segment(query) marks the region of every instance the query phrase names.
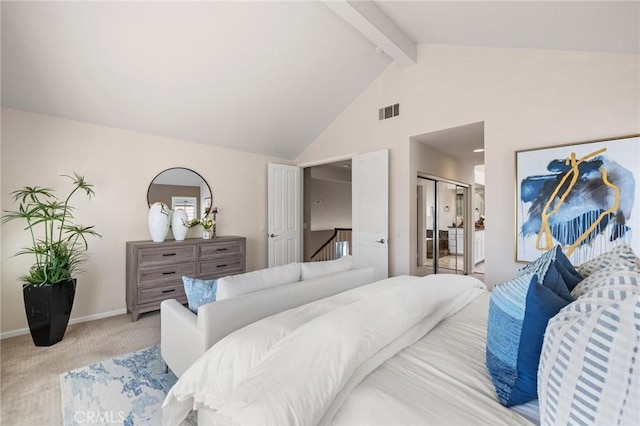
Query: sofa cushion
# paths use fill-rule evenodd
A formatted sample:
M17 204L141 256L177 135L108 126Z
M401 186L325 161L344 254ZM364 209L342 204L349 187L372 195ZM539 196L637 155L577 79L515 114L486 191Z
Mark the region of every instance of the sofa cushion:
M216 301L217 279L205 280L184 276L182 277L185 293L187 298L189 310L195 313L197 313L198 308L203 305Z
M329 274L346 271L352 269L352 259L351 255L347 255L336 260L313 262L306 262L301 264L301 279L306 280Z
M600 282L574 302L561 310L547 325L539 369L538 383L541 424L640 424L640 358L638 354L640 347L640 273L627 270L620 270L602 278Z
M223 277L218 279L217 288L217 300L221 300L278 286L293 283L300 280L301 270L299 263L291 263L289 264L265 269L241 274Z

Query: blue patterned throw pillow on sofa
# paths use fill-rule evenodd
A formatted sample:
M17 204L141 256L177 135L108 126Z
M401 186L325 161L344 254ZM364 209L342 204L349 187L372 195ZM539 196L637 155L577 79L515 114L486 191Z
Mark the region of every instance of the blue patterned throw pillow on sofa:
M565 306L573 301L570 291L577 283L577 276L570 277L575 270L567 260L568 266L564 264L565 255L558 256L559 250L553 249L519 271L515 278L494 287L490 301L487 338L486 364L493 381L500 402L507 407L522 404L537 398L537 373L545 329L549 320ZM565 280L565 275L572 284L568 285Z
M182 278L189 308L192 312L197 313L198 308L203 305L216 301L217 281L216 279L208 280L204 280L183 276Z

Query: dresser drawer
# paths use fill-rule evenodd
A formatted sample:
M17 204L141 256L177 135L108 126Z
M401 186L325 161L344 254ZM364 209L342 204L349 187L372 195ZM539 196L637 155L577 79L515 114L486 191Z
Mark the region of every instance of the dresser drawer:
M183 284L181 280L179 284L174 284L158 287L139 288L138 293L138 302L142 304L160 301L167 299L181 299L186 298Z
M161 301L168 299L176 299L182 304L187 303L182 276L197 277L204 279L213 279L225 276L243 273L245 268L246 237L223 236L210 240L195 238L178 241L171 240L162 242L142 241L127 241L126 246L126 297L127 309L132 315L132 320L136 321L141 313L149 312L160 309Z
M196 261L196 245L191 245L189 246L166 246L154 248L143 248L138 250L138 267L143 267L147 266L181 262Z
M227 242L218 242L214 244L199 245L200 250L199 257L200 261L201 260L215 259L221 257L233 255L239 255L243 254L243 241L229 241Z
M204 262L200 262L198 266L198 277L203 278L216 278L222 276L243 273L243 256L234 256L232 257L222 258Z
M196 262L189 262L187 263L182 263L150 267L139 269L138 273L139 277L138 282L139 287L149 286L164 285L165 282L170 283L182 283L181 277L184 275L192 277L195 277L196 271Z

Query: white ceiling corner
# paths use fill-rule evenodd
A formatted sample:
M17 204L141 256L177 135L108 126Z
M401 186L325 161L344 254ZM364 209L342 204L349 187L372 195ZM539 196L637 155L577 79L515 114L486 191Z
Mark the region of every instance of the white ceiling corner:
M1 96L2 106L107 126L291 159L295 158L394 61L407 64L415 63L416 43L452 44L495 47L640 53L640 1L342 1L331 2L313 1L265 1L255 2L203 1L199 2L1 1ZM375 53L378 45L386 54Z

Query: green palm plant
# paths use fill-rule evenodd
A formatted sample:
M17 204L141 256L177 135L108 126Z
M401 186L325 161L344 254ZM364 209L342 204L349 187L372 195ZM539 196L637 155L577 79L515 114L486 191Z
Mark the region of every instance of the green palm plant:
M91 185L83 177L74 172L74 176L62 175L73 181L73 188L62 203L54 194L54 190L37 186L28 186L12 192L13 202L18 204L17 210L11 211L6 211L2 218L2 224L15 220L25 220L27 225L24 229L30 231L31 241L31 246L20 250L16 255L35 255L35 262L31 267L28 273L21 276L20 280L24 287L55 284L70 280L77 273L81 272L80 266L87 258L86 252L88 248L87 236L102 237L90 226L85 227L72 223L74 207L69 204L70 199L78 191L83 191L90 200L95 194Z

